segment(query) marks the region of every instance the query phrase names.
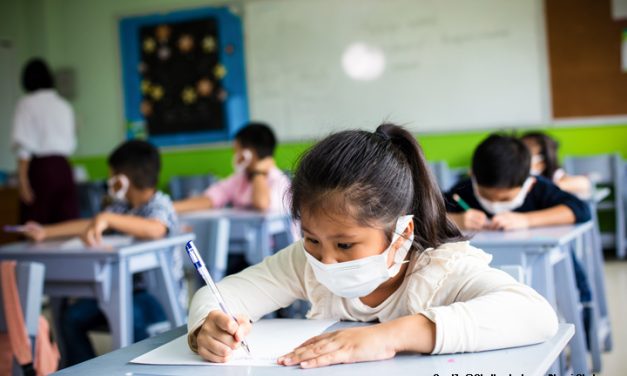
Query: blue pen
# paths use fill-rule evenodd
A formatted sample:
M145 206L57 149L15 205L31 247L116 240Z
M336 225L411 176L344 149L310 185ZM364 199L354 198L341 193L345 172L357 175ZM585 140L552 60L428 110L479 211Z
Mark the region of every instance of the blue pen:
M26 231L27 230L27 226L23 225L5 225L3 228L4 232L17 233L22 233Z
M215 296L222 311L233 318L237 322L236 318L227 307L218 289L206 267L193 241L189 241L186 245L186 250L195 268ZM245 340L241 340L241 346L245 349L249 356L251 356L250 348L249 347Z

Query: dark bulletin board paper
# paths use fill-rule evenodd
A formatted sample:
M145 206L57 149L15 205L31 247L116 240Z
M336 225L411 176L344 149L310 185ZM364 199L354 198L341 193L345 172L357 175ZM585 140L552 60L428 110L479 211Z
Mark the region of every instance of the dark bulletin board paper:
M225 92L222 88L221 77L215 74L220 67L217 21L214 17L200 20L147 26L140 28L139 38L142 49L140 67L142 83L142 101L140 109L145 117L149 134L154 135L174 134L182 132L198 132L210 130L221 130L225 129L223 110L223 102L226 98Z
M549 53L552 99L553 117L557 119L587 117L623 115L627 114L627 73L621 70L621 49L622 31L627 28L627 20L617 21L612 19L610 0L545 0L545 7L547 27L547 40Z

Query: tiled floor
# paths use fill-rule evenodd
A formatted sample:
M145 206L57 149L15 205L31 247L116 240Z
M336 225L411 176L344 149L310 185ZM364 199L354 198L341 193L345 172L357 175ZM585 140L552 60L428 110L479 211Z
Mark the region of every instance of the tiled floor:
M627 261L608 260L605 265L606 277L606 283L612 328L613 332L613 351L602 356L603 367L601 375L606 376L618 376L627 374Z
M627 375L627 261L608 260L605 265L607 290L608 296L613 334L614 348L612 352L603 355L603 369L600 375L605 376L612 376ZM110 336L104 333L92 333L91 337L98 354L102 354L110 351L111 345L111 341Z

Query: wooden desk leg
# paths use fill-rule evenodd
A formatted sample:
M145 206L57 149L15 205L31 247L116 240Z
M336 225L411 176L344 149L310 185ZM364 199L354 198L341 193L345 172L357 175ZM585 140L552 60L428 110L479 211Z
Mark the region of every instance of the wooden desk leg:
M555 269L556 287L559 292L556 297L559 310L567 322L575 325L575 333L569 344L571 348L571 362L574 373L587 374L591 373L587 363L587 353L585 337L585 330L582 319L582 312L577 291L574 274L574 269L571 257L565 257L555 265Z
M133 312L132 277L129 273L128 262L125 258L117 262L113 263L110 268L110 272L106 278L102 281L103 288L99 289L98 300L99 306L107 318L111 332L113 349L118 349L130 345L134 341L133 332ZM108 291L108 299L105 295Z

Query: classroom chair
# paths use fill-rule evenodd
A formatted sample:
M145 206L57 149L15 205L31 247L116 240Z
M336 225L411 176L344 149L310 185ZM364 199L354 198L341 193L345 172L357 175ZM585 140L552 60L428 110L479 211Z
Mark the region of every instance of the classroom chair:
M168 187L169 185L170 196L173 201L184 199L190 197L199 195L208 187L218 181L217 178L210 174L202 174L200 175L180 176L172 177L169 182Z
M446 161L435 161L433 162L428 162L430 168L436 180L441 191L445 192L451 188L459 181L468 175L468 168L464 167L451 168Z
M453 186L455 182L448 165L447 161L436 161L432 162L428 162L430 168L440 188L443 192L448 190Z
M27 332L32 344L34 345L38 330L42 303L45 268L43 264L35 262L18 262L16 268L15 273L19 296L19 300L21 305ZM7 333L7 326L3 302L2 289L0 289L0 333ZM13 362L12 373L15 376L23 374L21 367L14 358Z
M597 186L608 186L612 191L611 197L607 200L598 204L598 209L604 211L614 211L615 219L615 230L614 235L601 237L614 239L604 243L612 242L616 249L616 256L622 260L627 256L625 228L625 209L623 201L624 181L623 174L624 172L623 161L618 153L580 157L566 157L564 160L564 168L567 173L575 175L589 175Z
M107 195L107 185L105 181L99 180L100 181L85 182L77 183L77 192L79 203L79 213L81 218L92 218L102 211L103 198Z

